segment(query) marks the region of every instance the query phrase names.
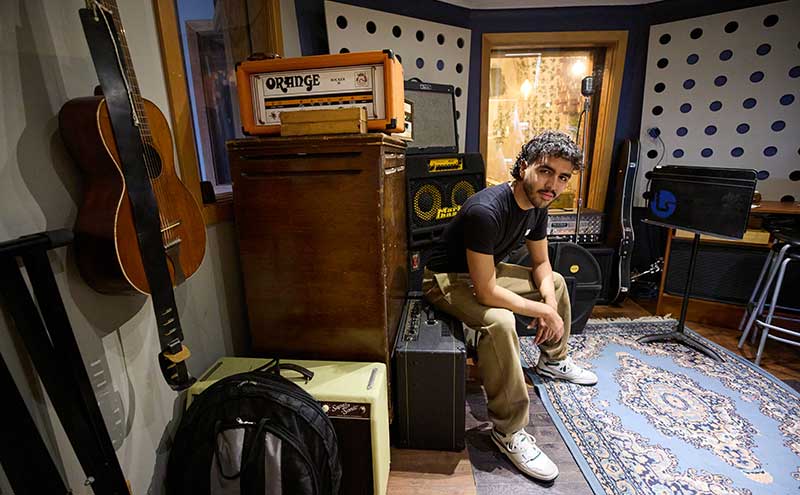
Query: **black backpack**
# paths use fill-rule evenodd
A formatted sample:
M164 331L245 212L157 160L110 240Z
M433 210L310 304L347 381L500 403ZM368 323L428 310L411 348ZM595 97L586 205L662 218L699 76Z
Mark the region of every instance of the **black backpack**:
M169 456L167 476L167 493L174 495L274 495L338 495L342 471L339 458L336 434L332 423L315 399L299 386L280 375L280 369L292 369L311 379L313 373L299 366L273 361L261 369L229 376L215 383L194 399L181 421Z

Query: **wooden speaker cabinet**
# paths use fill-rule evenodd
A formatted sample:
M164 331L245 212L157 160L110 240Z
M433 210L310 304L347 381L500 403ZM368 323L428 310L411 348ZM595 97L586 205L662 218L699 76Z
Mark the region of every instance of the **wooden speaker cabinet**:
M405 178L405 143L382 133L357 135L332 135L233 140L227 143L233 175L234 211L253 348L258 354L303 359L384 362L388 367L408 284Z

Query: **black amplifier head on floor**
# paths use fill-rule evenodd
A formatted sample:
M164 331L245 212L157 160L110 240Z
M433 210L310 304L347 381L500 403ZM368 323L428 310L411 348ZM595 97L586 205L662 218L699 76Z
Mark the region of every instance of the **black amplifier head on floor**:
M414 78L404 82L405 99L411 106L411 124L413 140L408 143L407 154L457 153L458 149L454 87L449 85L426 83Z
M670 166L656 167L645 175L650 180L650 189L644 194L647 201L647 210L645 222L672 228L676 228L728 238L742 239L746 228L756 182L756 170L708 167Z
M482 156L478 153L468 153L464 154L452 153L451 154L421 155L406 156L408 234L409 244L412 248L429 245L438 240L442 233L446 224L454 217L468 198L485 187L485 176Z

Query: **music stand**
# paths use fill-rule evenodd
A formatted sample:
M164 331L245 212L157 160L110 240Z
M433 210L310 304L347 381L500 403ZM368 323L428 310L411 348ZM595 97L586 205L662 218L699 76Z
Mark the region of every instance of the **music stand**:
M644 196L647 201L646 217L643 221L651 224L694 232L691 254L678 324L673 331L639 338L639 343L677 341L717 361L723 360L719 353L703 343L692 338L685 331L688 303L700 240L700 233L730 239L741 239L746 229L756 181L756 170L707 167L665 166L657 167L645 176L650 180L649 189Z

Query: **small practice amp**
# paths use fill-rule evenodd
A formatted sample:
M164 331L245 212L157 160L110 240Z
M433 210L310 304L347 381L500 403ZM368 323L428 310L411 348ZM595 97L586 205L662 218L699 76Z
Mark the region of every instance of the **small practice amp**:
M548 209L548 216L547 237L550 242L575 242L575 226L577 214L576 209ZM603 213L599 211L591 209L581 209L580 230L578 233L578 243L597 243L601 241L604 230L603 227Z
M307 384L301 376L283 372L282 376L291 380L304 389L316 399L330 418L336 432L342 468L341 494L386 494L390 461L388 403L386 366L382 363L288 360L281 360L281 363L297 364L313 372L314 376ZM187 409L193 399L218 380L237 373L253 371L268 363L270 359L223 357L208 369L189 390L187 396Z
M404 448L458 451L464 449L465 420L465 383L466 349L463 340L461 322L435 309L424 300L411 298L407 300L398 332L393 363L393 388L396 397L395 416L395 445Z

